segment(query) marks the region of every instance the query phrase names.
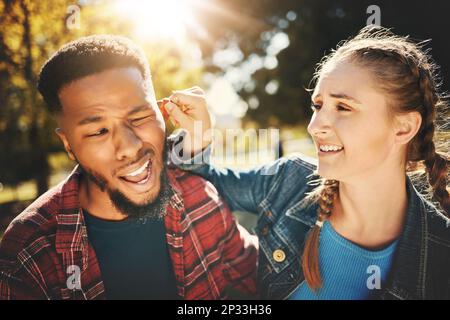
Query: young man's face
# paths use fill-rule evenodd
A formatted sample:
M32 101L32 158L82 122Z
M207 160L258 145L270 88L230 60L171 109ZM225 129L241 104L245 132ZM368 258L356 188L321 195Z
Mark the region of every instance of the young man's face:
M103 183L105 188L120 193L135 205L143 205L154 201L157 197L161 188L160 176L164 168L163 155L165 140L165 125L161 114L157 106L153 89L150 83L145 84L141 74L137 68L130 67L109 70L82 78L60 89L59 95L62 106L62 111L58 118L61 130L59 134L71 158L77 160L82 167Z

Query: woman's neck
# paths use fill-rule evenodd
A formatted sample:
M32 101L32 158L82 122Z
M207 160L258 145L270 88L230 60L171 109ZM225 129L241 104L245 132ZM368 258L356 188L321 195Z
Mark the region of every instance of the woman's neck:
M360 181L344 182L340 182L339 187L339 195L336 199L332 214L329 220L337 232L349 240L367 248L375 249L383 247L395 240L401 234L407 209L406 175L401 171L397 171L392 174L375 175L372 177L366 177Z

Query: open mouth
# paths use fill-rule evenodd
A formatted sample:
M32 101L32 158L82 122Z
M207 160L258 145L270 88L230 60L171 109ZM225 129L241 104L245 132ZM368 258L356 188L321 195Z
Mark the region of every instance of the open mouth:
M142 166L135 170L134 171L122 176L120 176L120 179L124 180L126 182L138 185L142 185L146 183L150 180L151 176L152 168L152 163L151 159L148 159Z
M321 144L320 146L319 144L319 155L331 154L335 154L340 152L345 148L342 146Z

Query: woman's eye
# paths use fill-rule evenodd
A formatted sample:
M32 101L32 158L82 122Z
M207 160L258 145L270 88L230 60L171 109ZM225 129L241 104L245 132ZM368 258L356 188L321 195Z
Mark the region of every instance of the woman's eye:
M103 135L107 133L109 131L105 128L103 128L101 129L96 132L92 134L88 135L88 137L95 137Z
M337 109L340 111L351 111L350 108L346 107L342 105L337 105Z
M321 106L322 105L312 103L311 105L311 109L314 111L316 110L320 110Z

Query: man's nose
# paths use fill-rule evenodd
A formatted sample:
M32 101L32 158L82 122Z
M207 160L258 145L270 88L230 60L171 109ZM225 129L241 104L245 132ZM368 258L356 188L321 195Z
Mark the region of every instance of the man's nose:
M135 133L131 127L127 125L122 125L117 127L116 133L114 136L114 140L116 151L116 158L120 161L126 159L134 159L138 153L141 148L143 147L143 143L139 136Z

